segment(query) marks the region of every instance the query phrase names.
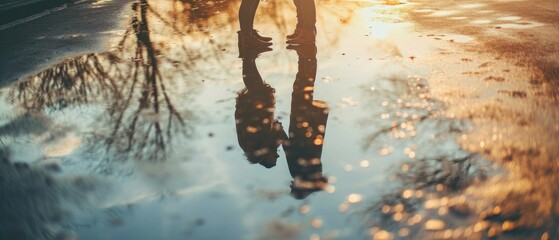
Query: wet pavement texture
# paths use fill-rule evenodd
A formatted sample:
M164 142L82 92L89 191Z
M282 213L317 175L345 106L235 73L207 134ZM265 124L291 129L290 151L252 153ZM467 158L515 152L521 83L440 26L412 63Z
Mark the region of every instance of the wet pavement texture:
M60 62L67 58L73 57L92 52L100 52L105 51L113 44L113 40L121 36L124 30L129 23L129 1L108 1L100 0L98 1L75 1L71 3L64 4L52 9L48 9L34 15L15 21L0 26L0 45L4 46L0 48L0 86L5 86L25 76L33 75L42 70L51 67L55 62Z
M559 32L556 28L559 6L553 1L323 1L317 2L317 44L287 49L284 40L296 24L293 2L285 0L261 2L255 25L261 34L273 37L272 51L239 51L237 38L239 1L131 1L88 1L0 31L2 42L0 68L4 77L0 94L0 239L557 239L559 235L559 161L558 63L557 58ZM108 27L94 23L71 42L37 26L42 20L63 21L54 14L68 14L105 7L106 13L95 17L109 20ZM33 50L30 44L41 46L61 44L57 51ZM20 32L22 41L6 40L6 32ZM26 65L26 58L41 59L41 55L53 58ZM126 19L123 27L115 19ZM77 28L67 27L68 34Z

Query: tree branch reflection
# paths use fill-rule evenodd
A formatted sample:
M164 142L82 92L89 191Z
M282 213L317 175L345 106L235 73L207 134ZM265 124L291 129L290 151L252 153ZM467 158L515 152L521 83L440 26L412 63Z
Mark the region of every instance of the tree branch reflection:
M144 159L157 161L165 159L166 149L166 142L170 141L172 132L184 132L186 124L184 120L173 104L166 90L165 83L161 74L155 48L150 37L150 32L147 15L148 4L146 0L142 0L131 5L136 13L132 18L131 24L136 36L136 49L134 57L134 64L130 86L122 91L125 98L116 98L109 110L109 115L113 122L112 132L106 141L108 151L115 145L125 152L134 152L134 159ZM161 120L161 105L166 106L167 116L166 131L164 132ZM131 106L131 101L137 91L140 95L139 103L136 109L127 114ZM175 125L179 129L173 129ZM127 126L123 126L125 121Z
M165 79L161 71L160 62L164 60L166 65L169 59L159 58L160 51L151 37L147 0L140 0L132 4L133 14L129 31L135 38L124 37L120 43L120 51L97 54L90 54L66 61L40 73L28 81L17 84L10 93L11 100L18 102L28 111L61 110L73 105L108 103L106 117L101 118L110 125L110 132L104 133L102 128L94 136L103 138L107 151L115 149L117 153L124 154L122 158L127 159L129 153L133 153L132 157L137 160L159 161L164 160L169 149L167 144L172 141L172 134L188 134L188 127L183 115L193 118L188 110L179 111L173 103L172 97L167 89L169 81ZM166 77L188 77L191 64L175 64L171 75L167 74ZM125 60L131 46L133 50L132 61ZM177 83L170 82L173 86Z

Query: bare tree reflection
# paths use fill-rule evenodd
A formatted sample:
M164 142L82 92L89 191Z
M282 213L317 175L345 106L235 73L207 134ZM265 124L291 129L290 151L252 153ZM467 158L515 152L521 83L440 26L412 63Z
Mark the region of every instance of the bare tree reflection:
M469 224L464 218L474 213L465 205L465 200L459 197L467 187L486 180L491 166L479 156L468 154L457 145L450 148L439 145L439 141L443 141L447 137L453 138L455 134L462 131L465 127L461 121L446 118L443 113L444 105L438 101L429 97L429 91L424 79L418 78L406 79L407 81L395 77L388 80L398 86L391 88L397 90L378 93L382 94L391 93L386 96L387 101L383 104L388 111L381 113L381 120L372 120L376 127L382 126L368 136L365 147L384 145L391 141L393 145L414 145L420 150L409 148L405 151L408 156L398 167L391 179L396 180L390 184L395 188L389 192L363 210L362 215L368 228L373 227L378 231L387 231L404 239L410 236L432 239L441 237L444 231L453 231L453 225L444 223L454 223L463 222ZM452 214L447 213L452 210Z
M389 235L396 239L407 239L411 236L428 239L482 239L495 238L502 234L513 239L522 239L545 235L555 236L557 228L557 222L553 213L535 216L538 208L533 199L538 199L537 191L523 192L504 190L505 195L501 199L493 196L500 189L493 189L489 196L474 193L499 177L501 173L492 166L478 154L471 154L460 148L459 144L444 145L468 129L466 122L447 116L444 104L437 100L431 98L425 79L414 77L404 77L397 75L391 75L384 79L389 87L379 89L374 94L380 94L385 101L381 104L384 108L372 109L379 118L363 120L366 129L371 125L376 129L367 135L364 148L383 146L380 152L382 156L391 152L403 150L407 156L397 167L390 179L391 190L380 199L367 206L360 214L366 227L372 229L373 234ZM533 166L538 165L531 157L528 161Z
M429 89L426 79L419 77L409 77L399 72L388 73L381 81L373 99L383 99L382 108L370 108L377 117L367 119L363 121L364 128L374 128L366 137L363 148L381 147L379 155L387 155L394 151L403 151L406 157L395 166L389 184L391 189L378 200L367 206L361 213L366 227L375 229L374 233L385 234L390 233L394 239L405 239L411 236L428 239L437 238L441 231L452 230L452 226L444 224L461 221L446 221L451 218L450 209L460 211L463 203L453 199L474 183L485 181L488 175L489 166L480 156L467 153L456 144L447 144L455 135L465 129L464 121L447 118L444 113L445 107L443 103L430 97ZM440 204L441 198L445 198L444 204ZM467 209L462 214L471 214ZM367 89L369 95L371 90ZM439 203L435 206L433 202Z
M109 70L100 62L106 58L113 62L119 60L117 56L113 54L105 54L101 55L93 54L89 54L73 59L69 60L44 71L35 76L29 81L22 82L16 85L15 89L9 93L12 101L16 101L22 105L25 109L32 111L39 111L45 108L60 110L74 104L85 104L93 100L109 97L109 92L116 92L118 87L115 84L116 79L123 77L122 72L118 71L114 74L108 74ZM97 99L90 99L93 97Z
M430 200L436 201L438 198L445 197L451 201L444 204L433 206L434 212L442 208L455 210L457 214L471 214L466 210L459 207L464 207L463 202L452 199L452 196L459 194L469 186L474 183L486 180L489 166L478 156L474 155L468 155L463 157L441 156L431 158L427 157L410 160L403 163L400 170L394 176L397 182L396 189L385 195L377 202L366 208L364 216L366 217L368 226L376 226L396 232L402 228L406 227L405 223L414 223L407 226L417 232L422 231L421 226L426 220L415 222L411 219L419 212L423 213L422 218L438 217L436 213L431 213L427 214L425 211L425 203Z
M164 79L159 62L177 62L160 56L160 52L151 38L148 11L149 5L146 0L139 0L131 5L134 12L129 31L135 38L124 37L120 44L121 51L87 55L66 61L40 73L28 81L17 84L10 94L12 101L18 101L27 111L60 110L73 105L108 103L107 114L102 121L109 121L110 133L104 134L102 130L93 135L94 138L102 138L107 150L115 149L119 153L125 154L124 159L131 153L133 158L140 160L160 161L165 159L169 149L167 144L172 141L172 134L188 133L188 127L182 115L192 116L187 110L180 112L175 106L167 89L168 80ZM190 76L191 63L175 64L172 72L181 74L185 78ZM132 62L127 61L126 57L128 49L133 49Z
M135 61L132 70L132 77L129 81L129 87L118 92L123 95L122 98L117 97L109 109L109 115L113 123L112 132L106 141L108 150L114 146L126 152L133 152L136 159L144 159L156 161L165 159L166 147L166 142L170 141L173 132L184 132L185 122L173 104L166 90L165 82L160 72L158 59L150 35L147 14L148 5L146 0L142 0L133 4L132 7L136 13L132 18L131 24L136 36L136 49L134 57ZM166 107L167 116L166 131L163 130L161 119L161 107ZM138 106L135 110L131 110L131 102L136 93L138 88L140 96ZM173 125L179 128L173 130ZM127 126L123 126L125 121Z

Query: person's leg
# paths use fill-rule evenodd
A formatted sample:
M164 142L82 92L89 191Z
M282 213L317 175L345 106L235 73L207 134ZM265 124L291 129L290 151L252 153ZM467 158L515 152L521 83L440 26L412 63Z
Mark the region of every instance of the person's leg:
M253 19L253 21L254 21L256 13L260 0L257 0L253 3L252 8L250 14L251 12L251 19Z
M296 29L301 29L302 25L301 27L302 22L304 22L303 17L304 13L303 10L304 8L302 2L306 0L295 0L293 1L296 8L296 14L297 20Z
M253 28L253 24L255 15L255 12L259 2L259 0L242 0L239 10L239 21L240 25L239 38L239 46L243 46L266 47L272 44L265 41L261 39L261 37L256 35Z
M303 11L302 0L293 0L296 10L296 14L297 22L296 26L292 34L290 34L286 36L288 40L291 39L295 38L299 33L300 35L300 31L302 28L301 24L305 21L302 19L304 14Z
M315 31L316 29L315 25L316 23L316 11L315 4L314 0L297 0L300 1L300 12L298 9L298 21L300 24L300 28L307 30L311 30Z
M247 35L251 32L253 28L254 16L254 12L259 2L259 0L242 0L239 10L239 20L241 32L246 36Z
M262 41L266 41L267 42L272 40L272 38L268 37L261 36L257 31L253 29L253 35L257 38ZM255 19L256 11L257 11L260 0L257 0L252 7L251 12L251 19ZM253 25L252 26L254 29Z
M294 34L286 36L288 40L286 43L293 45L298 45L314 43L316 36L316 12L314 0L294 0L294 3L296 3L298 24Z

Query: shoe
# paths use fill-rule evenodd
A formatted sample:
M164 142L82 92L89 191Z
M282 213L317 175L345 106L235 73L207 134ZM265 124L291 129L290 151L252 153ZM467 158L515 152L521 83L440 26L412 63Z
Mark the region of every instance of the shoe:
M297 28L296 28L292 34L286 36L286 37L288 40L291 39L295 38L299 33L300 35L300 32L301 30Z
M256 59L260 54L265 52L272 51L273 49L269 47L263 47L255 48L248 46L241 46L239 49L239 58L246 59Z
M255 36L258 39L263 41L268 42L272 40L272 38L270 37L261 36L258 32L257 30L253 29L252 33L254 37Z
M317 49L316 44L309 44L305 45L289 45L285 48L291 50L295 50L300 58L315 58L317 53Z
M313 30L300 30L299 34L292 38L287 40L286 43L292 45L302 45L311 44L315 43L316 36L316 32Z
M268 47L272 45L273 44L269 42L265 42L257 39L251 34L248 36L243 36L241 32L239 30L238 33L238 40L239 58L245 58L245 56L249 56L253 55L249 52L247 52L248 54L243 53L248 50L254 49L258 50L259 49L264 50L262 51L257 53L256 56L262 52L269 51L273 50L272 49ZM254 52L254 50L251 51Z
M261 47L268 47L272 45L272 43L261 40L255 36L253 32L249 32L249 33L245 35L240 31L238 31L238 39L240 44L238 45L256 47L256 48Z

